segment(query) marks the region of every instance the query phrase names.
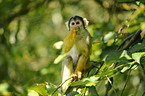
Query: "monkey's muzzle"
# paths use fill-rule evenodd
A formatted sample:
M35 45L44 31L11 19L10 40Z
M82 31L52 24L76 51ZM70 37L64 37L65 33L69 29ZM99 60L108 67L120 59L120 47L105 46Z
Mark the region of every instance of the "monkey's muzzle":
M80 29L80 27L78 26L74 26L74 29L77 33Z

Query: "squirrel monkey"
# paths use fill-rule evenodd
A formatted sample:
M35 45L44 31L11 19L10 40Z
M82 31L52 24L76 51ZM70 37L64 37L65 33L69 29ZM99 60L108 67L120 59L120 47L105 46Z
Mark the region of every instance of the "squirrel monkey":
M79 79L81 79L84 75L86 73L87 69L89 66L89 57L91 53L91 49L92 45L91 41L91 37L89 33L86 28L86 27L88 24L88 22L86 18L83 18L79 16L73 16L75 17L71 17L69 21L66 24L69 31L67 36L64 40L62 51L65 53L66 53L66 57L64 59L62 63L62 82L63 82L67 79L73 76L74 75ZM68 82L69 83L73 81L73 80L69 79L71 80L69 80L63 84L62 88L63 90L67 89Z

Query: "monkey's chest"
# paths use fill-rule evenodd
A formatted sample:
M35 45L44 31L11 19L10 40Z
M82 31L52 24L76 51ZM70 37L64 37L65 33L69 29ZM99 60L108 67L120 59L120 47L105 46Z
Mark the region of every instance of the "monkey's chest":
M66 54L70 55L73 59L73 63L76 63L79 56L79 53L77 49L76 45L73 45L72 49Z
M67 54L71 56L73 59L73 63L76 64L78 60L80 55L82 55L86 54L86 45L83 44L85 43L81 43L78 45L79 44L74 44L72 48Z

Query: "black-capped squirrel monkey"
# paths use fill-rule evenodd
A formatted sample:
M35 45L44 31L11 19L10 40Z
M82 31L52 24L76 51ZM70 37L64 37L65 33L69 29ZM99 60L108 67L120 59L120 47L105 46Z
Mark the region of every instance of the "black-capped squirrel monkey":
M86 18L83 18L79 16L73 16L75 17L71 17L70 19L66 24L69 31L67 36L64 40L62 51L65 53L66 53L66 57L64 59L62 63L62 82L63 82L67 79L71 77L71 76L75 74L79 80L80 79L85 75L87 69L89 66L89 57L91 53L91 49L92 45L91 41L91 37L89 33L86 28L86 27L88 24L88 22ZM63 84L62 88L63 90L67 89L67 85L73 80L69 80Z

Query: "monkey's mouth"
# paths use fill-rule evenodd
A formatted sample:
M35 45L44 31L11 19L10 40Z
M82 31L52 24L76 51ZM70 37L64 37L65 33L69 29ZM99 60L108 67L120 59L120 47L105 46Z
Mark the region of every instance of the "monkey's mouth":
M76 32L80 30L80 27L78 26L74 26L74 29Z

